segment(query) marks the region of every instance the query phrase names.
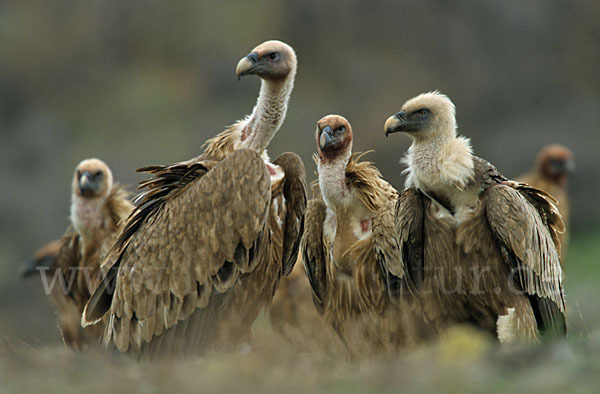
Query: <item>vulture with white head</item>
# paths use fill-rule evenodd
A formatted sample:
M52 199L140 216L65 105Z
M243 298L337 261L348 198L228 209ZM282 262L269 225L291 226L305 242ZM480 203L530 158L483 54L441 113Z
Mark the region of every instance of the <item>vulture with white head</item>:
M420 316L420 309L411 295L395 232L394 211L398 195L395 189L382 178L380 172L369 162L360 160L363 154L352 154L353 131L346 118L336 115L328 115L317 122L316 138L318 147L317 162L321 197L310 201L307 207L305 234L302 243L304 264L313 292L314 303L324 318L335 330L346 346L351 356L356 357L395 352L401 348L412 345L427 336L430 330L426 327Z
M547 192L558 201L558 209L561 215L565 228L564 233L558 235L561 245L561 263L564 263L567 248L569 223L570 207L567 189L567 184L568 178L575 168L572 152L567 148L558 144L546 145L539 153L536 162L536 167L528 173L517 178L517 180Z
M396 210L396 222L402 259L417 289L427 317L438 331L455 324L470 323L495 334L502 343L537 341L541 334L566 335L565 304L563 289L563 275L559 259L558 235L564 227L553 198L545 192L526 185L507 180L494 166L473 154L469 140L456 134L455 105L444 95L435 92L422 94L406 102L401 111L388 118L384 126L386 134L405 132L414 140L405 159L408 175L405 189L399 197Z
M115 255L107 263L111 267L87 306L83 318L83 325L92 324L106 314L108 319L103 341L106 347L138 357L155 357L199 354L210 348L222 349L234 347L249 339L250 328L262 308L269 305L281 276L289 274L295 262L303 229L306 200L304 165L294 153L284 153L271 163L265 149L283 123L296 72L296 56L291 46L279 41L268 41L259 45L238 62L236 76L257 75L262 81L257 103L252 113L205 143L203 153L196 158L172 165L147 167L139 170L153 176L141 184L137 207L128 220L115 246Z
M84 329L81 325L81 316L88 299L95 288L101 276L101 263L115 241L123 220L129 215L133 208L126 191L122 186L114 184L111 169L100 159L86 159L79 163L75 171L72 182L71 225L63 237L50 243L38 251L33 259L27 263L23 273L25 277L30 276L38 270L41 274L45 290L51 302L55 307L62 338L67 345L77 349L84 349L97 344L102 334L101 325Z

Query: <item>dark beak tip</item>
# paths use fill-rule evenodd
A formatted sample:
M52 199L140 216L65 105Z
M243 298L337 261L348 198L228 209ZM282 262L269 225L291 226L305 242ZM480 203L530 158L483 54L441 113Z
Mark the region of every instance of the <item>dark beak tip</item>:
M334 141L334 139L332 135L332 131L331 127L327 126L327 127L323 128L322 132L319 138L319 145L321 149L322 150L323 150Z

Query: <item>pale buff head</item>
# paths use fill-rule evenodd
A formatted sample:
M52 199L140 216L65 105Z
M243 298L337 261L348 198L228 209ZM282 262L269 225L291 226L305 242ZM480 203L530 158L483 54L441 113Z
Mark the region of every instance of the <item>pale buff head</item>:
M81 161L76 167L72 182L72 188L73 198L92 199L106 198L113 186L113 176L107 165L99 159L92 158Z
M100 231L104 226L102 207L104 206L113 186L113 177L111 172L107 165L102 161L98 159L86 159L77 165L73 178L72 185L71 222L78 233L83 236L86 243L100 235Z
M241 147L254 150L261 153L266 149L270 141L282 125L286 115L289 97L293 88L296 71L297 60L294 51L289 45L277 40L271 40L263 43L254 48L251 53L241 59L236 68L236 74L239 78L245 75L256 75L262 79L260 92L255 106L252 113L244 124L240 137Z
M317 122L316 139L320 161L324 163L331 161L343 156L349 157L349 153L352 149L353 134L351 126L345 117L338 115L329 115L324 117Z
M436 92L423 93L409 100L402 106L402 110L394 115L391 116L386 120L384 128L387 137L390 133L404 132L411 136L415 141L429 141L443 139L454 138L456 134L455 106L448 97L436 91Z
M251 53L241 59L238 63L236 69L236 76L239 78L246 75L256 75L264 80L274 82L281 82L294 76L296 72L297 62L296 56L294 50L286 43L276 40L269 40L259 45L252 50Z

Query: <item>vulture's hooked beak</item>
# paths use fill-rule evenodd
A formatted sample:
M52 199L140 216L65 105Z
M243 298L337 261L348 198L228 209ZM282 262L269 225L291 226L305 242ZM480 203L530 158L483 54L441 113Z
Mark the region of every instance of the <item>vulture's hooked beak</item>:
M550 171L557 175L567 175L573 173L575 169L575 163L573 159L570 158L562 160L550 160Z
M335 141L339 139L338 137L334 135L334 130L329 126L325 126L322 130L321 134L319 138L319 146L322 152L327 146L328 146Z
M236 69L236 76L239 80L243 76L253 74L255 74L259 67L259 60L257 52L252 52L246 56L241 59L238 63Z
M79 182L79 190L82 196L89 197L93 195L100 187L99 180L94 178L94 176L88 171L84 171L81 175Z
M575 161L572 159L568 159L564 161L563 162L563 168L566 174L570 174L574 172L575 170Z
M572 173L574 172L576 168L575 163L573 159L569 159L565 161L565 168L567 173Z
M406 113L405 111L401 111L391 116L385 121L384 129L386 137L390 134L398 132L405 131L404 126L407 120Z

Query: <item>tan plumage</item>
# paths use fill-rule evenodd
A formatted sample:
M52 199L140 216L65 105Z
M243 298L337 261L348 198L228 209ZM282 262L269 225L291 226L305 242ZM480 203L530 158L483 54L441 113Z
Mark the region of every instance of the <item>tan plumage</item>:
M307 351L312 353L323 352L330 354L340 354L344 352L343 345L335 332L316 310L312 295L312 290L299 253L298 259L290 275L281 279L269 310L270 326L285 339L300 351Z
M249 337L251 325L262 308L270 303L280 277L289 274L296 259L306 203L304 166L297 155L286 152L271 163L264 150L283 122L296 71L296 57L291 47L279 41L269 41L260 45L240 61L236 70L237 75L256 74L262 78L261 91L252 114L206 142L203 153L194 159L168 166L147 167L139 170L153 175L140 185L139 205L129 219L116 245L114 258L109 259L111 267L102 285L91 298L84 315L84 324L91 324L107 312L109 322L105 330L104 344L119 351L141 356L197 354L211 347L220 349L232 347ZM116 287L113 295L111 285Z
M421 320L418 306L407 291L409 286L401 260L395 232L394 209L398 195L394 188L382 179L380 173L370 162L360 161L361 155L351 153L352 141L352 130L350 124L341 116L331 115L319 120L317 128L319 185L322 199L312 199L307 206L306 228L303 240L303 259L312 288L315 305L329 324L333 326L353 357L393 352L404 346L412 345L430 333ZM381 267L391 267L385 271Z
M401 111L386 121L386 134L403 131L414 139L405 161L408 165L407 189L402 192L397 204L396 217L402 258L416 285L427 316L439 331L456 324L470 323L496 334L503 343L536 340L540 332L562 334L566 332L564 299L562 281L563 277L556 246L558 234L564 229L553 198L544 192L524 184L508 181L488 162L472 155L469 140L456 136L454 104L445 96L435 92L420 95L406 102Z
M43 271L45 291L56 310L59 325L64 342L73 348L82 349L95 345L100 340L102 329L101 325L84 329L80 325L82 311L100 276L101 262L114 242L122 221L131 211L133 206L128 199L128 194L121 186L113 184L113 176L108 166L99 159L87 159L78 164L72 182L71 226L62 238L52 242L38 252L35 264L30 264L25 274L31 274L34 270Z
M567 181L569 175L574 169L573 153L567 148L557 144L552 144L544 147L538 154L535 168L528 173L517 178L518 181L525 183L548 193L558 201L558 208L565 226L565 231L559 237L561 248L560 255L562 264L565 259L569 236L568 235L570 207L567 190Z

